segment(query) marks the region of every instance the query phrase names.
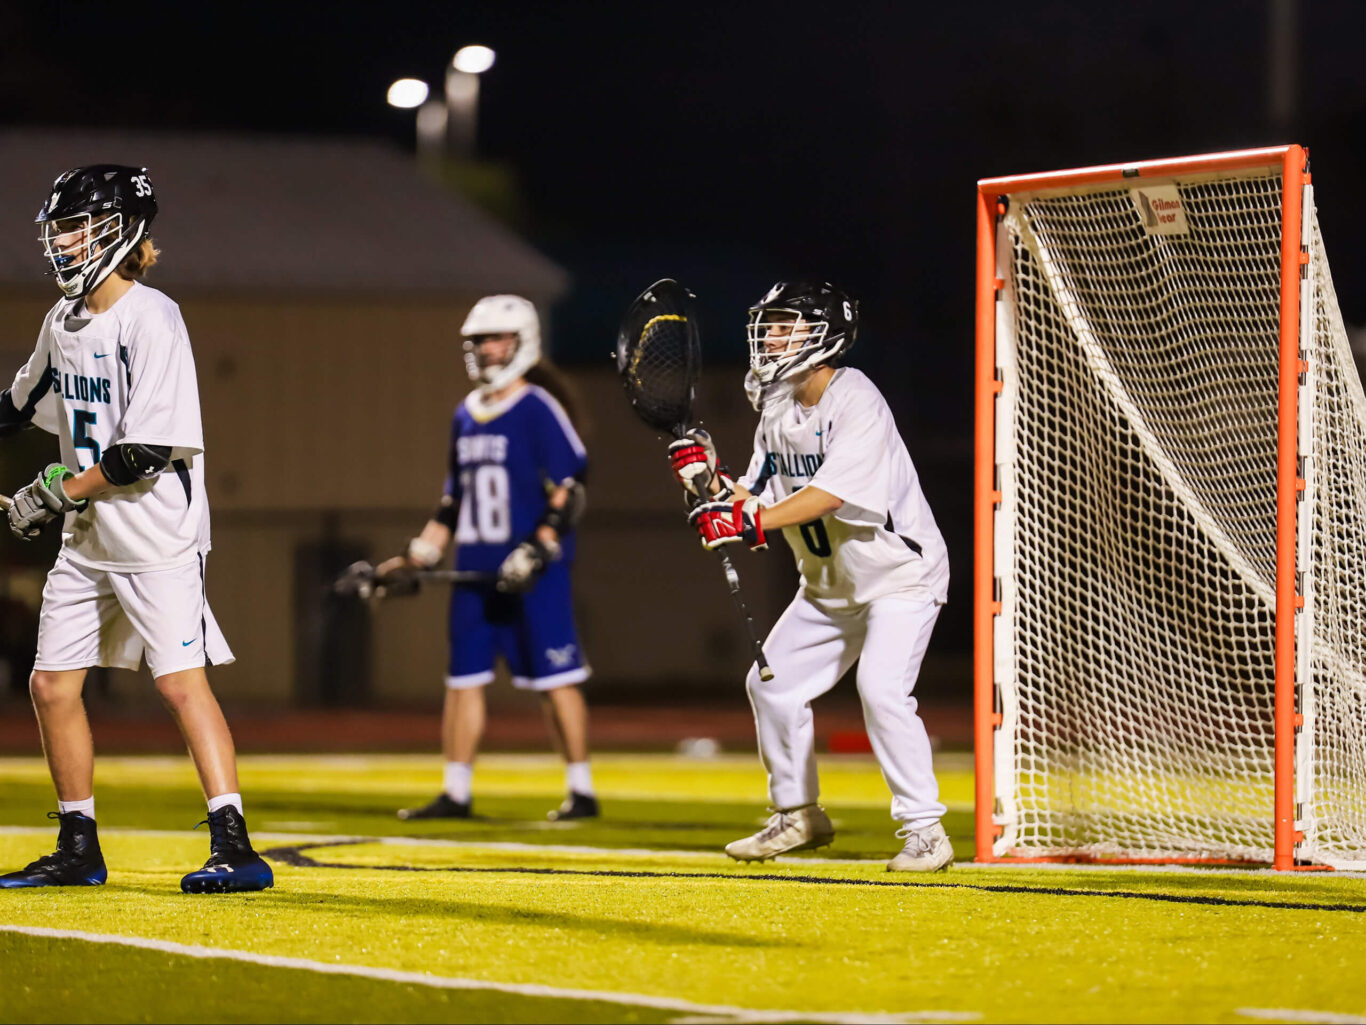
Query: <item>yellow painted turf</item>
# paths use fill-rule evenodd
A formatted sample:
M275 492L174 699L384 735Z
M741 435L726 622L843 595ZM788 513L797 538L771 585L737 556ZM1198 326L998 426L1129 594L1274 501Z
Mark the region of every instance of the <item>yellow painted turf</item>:
M0 892L0 923L139 936L261 953L493 981L680 998L697 1003L860 1015L940 1010L1004 1021L1246 1021L1239 1008L1288 1008L1342 1014L1366 1010L1366 881L1342 876L959 868L924 880L890 876L881 864L893 848L884 787L871 761L845 758L825 766L825 803L846 826L832 854L852 860L834 864L800 857L762 866L736 866L715 852L715 842L757 821L763 776L746 760L600 759L595 770L606 814L603 822L569 829L539 829L541 809L557 802L562 778L552 760L508 757L482 761L475 786L488 815L476 823L424 824L424 837L315 847L258 837L258 849L296 848L291 857L355 867L300 867L276 860L277 888L261 895L187 898L178 892L178 876L204 857L205 837L166 823L165 806L140 812L115 794L148 798L194 786L180 760L117 759L102 763L97 800L117 808L118 826L173 831L145 833L104 828L110 885L92 890ZM187 978L209 975L251 987L255 1020L672 1020L677 1014L506 995L433 994L392 983L306 978L306 973L253 966L186 964L185 958L0 933L0 1021L63 1020L45 1010L97 1001L91 1020L173 1020L184 1015L184 998L165 982L179 962ZM388 798L426 797L434 772L427 759L246 759L242 775L252 821L333 822L329 832L395 837L405 831ZM0 826L40 826L42 765L0 760ZM49 835L0 831L0 865L18 865L50 848ZM941 765L947 796L968 792L969 776ZM509 843L554 845L546 850L504 849ZM1257 904L1175 902L1151 897Z

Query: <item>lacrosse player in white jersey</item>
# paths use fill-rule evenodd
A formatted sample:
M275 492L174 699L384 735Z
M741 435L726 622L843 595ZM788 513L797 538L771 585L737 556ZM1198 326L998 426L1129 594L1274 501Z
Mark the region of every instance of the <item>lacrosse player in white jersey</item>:
M206 865L181 879L186 893L262 890L274 884L272 870L252 849L244 821L232 737L206 677L205 666L235 660L204 598L204 564L210 541L197 380L189 339L177 304L139 281L159 256L148 235L158 205L146 169L106 164L76 168L58 177L37 217L42 242L63 296L42 324L34 353L0 397L0 435L34 425L59 436L61 458L15 494L6 518L13 534L27 540L60 518L64 543L44 588L31 694L58 803L59 836L55 852L0 878L0 888L103 884L107 874L96 831L93 789L93 744L81 694L89 666L138 668L145 654L158 691L183 733L208 801L211 853Z
M946 549L891 411L877 387L860 371L835 365L856 339L858 304L829 283L777 283L749 312L750 365L745 387L761 416L747 473L736 483L717 471L717 455L708 435L697 431L671 445L671 463L682 485L705 499L689 515L708 549L739 542L763 549L769 532L780 529L796 560L801 586L763 645L775 677L764 682L752 666L747 679L774 814L761 831L727 845L726 853L739 861L761 861L788 852L825 846L835 838L833 826L819 800L811 701L831 689L857 659L857 683L871 745L893 796L891 808L904 847L886 866L893 871L935 871L952 862L953 849L939 821L946 809L939 799L929 740L912 693L940 608L946 599L949 575Z

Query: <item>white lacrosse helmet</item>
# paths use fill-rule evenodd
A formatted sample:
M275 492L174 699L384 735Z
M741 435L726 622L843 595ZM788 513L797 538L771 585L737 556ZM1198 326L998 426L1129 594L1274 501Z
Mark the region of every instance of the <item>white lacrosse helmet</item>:
M470 379L478 384L483 392L496 392L523 375L540 360L540 324L534 303L517 295L492 295L480 299L471 309L461 329L464 340L464 360ZM481 365L476 340L483 336L516 333L518 341L508 360L504 364Z

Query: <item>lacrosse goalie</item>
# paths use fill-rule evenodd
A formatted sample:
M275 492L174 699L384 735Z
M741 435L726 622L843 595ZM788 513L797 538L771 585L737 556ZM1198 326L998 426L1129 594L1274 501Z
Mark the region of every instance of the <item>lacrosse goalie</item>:
M893 416L880 392L861 371L836 365L855 341L858 303L828 282L777 283L748 313L750 368L744 384L760 418L748 471L737 483L717 472L717 454L709 436L696 431L670 445L671 464L679 483L705 500L689 514L707 549L737 543L764 549L770 533L781 531L796 560L802 583L763 645L775 677L765 682L753 666L747 678L773 814L761 831L727 845L726 854L739 861L759 861L832 843L835 831L819 800L811 701L831 689L857 659L857 683L871 745L893 796L890 810L904 847L886 866L893 871L934 871L952 862L953 850L940 822L946 808L939 800L929 740L912 693L939 611L946 599L949 576L946 549Z

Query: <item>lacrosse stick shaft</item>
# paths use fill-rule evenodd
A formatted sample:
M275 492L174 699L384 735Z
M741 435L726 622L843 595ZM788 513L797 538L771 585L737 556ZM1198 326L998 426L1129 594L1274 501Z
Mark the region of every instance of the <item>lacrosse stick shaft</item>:
M767 681L774 678L774 673L767 662L750 613L741 591L739 577L728 554L723 551L717 550L731 595L744 622L754 653L756 663L761 680Z
M741 590L739 576L727 552L719 548L715 550L720 559L730 593L744 623L753 650L761 681L767 681L774 678L774 673L767 661L751 615ZM709 491L715 477L709 474L701 488L704 493ZM694 506L702 502L701 496L690 495L690 501ZM678 431L675 436L682 437L682 432Z
M414 574L424 582L451 583L491 583L497 579L497 574L484 572L443 569L417 570Z

